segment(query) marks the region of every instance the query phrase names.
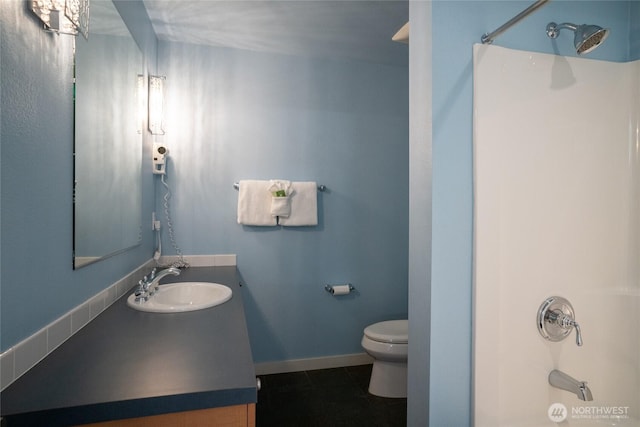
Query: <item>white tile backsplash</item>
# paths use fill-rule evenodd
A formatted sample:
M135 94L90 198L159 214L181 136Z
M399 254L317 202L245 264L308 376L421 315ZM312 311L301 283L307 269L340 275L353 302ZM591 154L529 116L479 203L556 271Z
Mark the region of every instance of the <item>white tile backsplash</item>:
M91 313L90 302L93 300L89 300L89 301L77 307L73 311L71 314L71 318L72 334L74 334L88 323L91 319Z
M12 348L0 354L0 389L3 389L14 381L15 377L14 376L14 352Z
M114 287L113 287L116 293L116 300L122 296L128 293L141 277L136 276L134 277L130 277L128 281L124 279L117 282ZM150 268L150 266L147 267Z
M105 292L106 292L105 299L105 308L109 306L115 302L117 300L118 296L117 288L117 284L114 286L112 286L108 288Z
M69 338L72 334L72 319L71 314L67 314L56 321L50 324L47 330L47 347L48 353L52 351Z
M183 257L188 264L193 267L212 267L233 266L237 266L237 256L234 254L221 254L217 255L192 255ZM169 265L180 260L179 256L162 256L159 261L161 265Z
M47 328L43 328L42 330L31 336L14 347L15 360L14 363L14 373L15 379L19 377L45 357L48 353L47 348Z
M224 255L216 255L214 259L214 266L218 267L225 266L236 266L237 264L237 256L234 254L228 254Z
M105 301L106 291L102 291L102 292L92 298L89 303L90 311L90 318L93 319L104 310L105 306Z

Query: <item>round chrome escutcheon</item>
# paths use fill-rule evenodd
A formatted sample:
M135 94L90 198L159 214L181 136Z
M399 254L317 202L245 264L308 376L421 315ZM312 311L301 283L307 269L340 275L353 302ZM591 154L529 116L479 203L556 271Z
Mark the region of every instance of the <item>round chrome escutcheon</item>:
M571 319L575 319L573 307L569 301L562 297L557 296L553 296L548 298L543 302L538 310L537 317L537 327L541 335L547 340L555 342L560 341L567 337L571 332L573 328L564 327L556 321L563 314Z

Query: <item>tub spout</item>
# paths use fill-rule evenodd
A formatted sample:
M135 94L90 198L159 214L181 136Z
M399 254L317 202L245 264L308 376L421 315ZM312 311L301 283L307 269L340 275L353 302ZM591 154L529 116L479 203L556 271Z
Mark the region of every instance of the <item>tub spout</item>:
M578 396L580 400L587 401L592 401L593 399L592 394L589 388L586 386L586 382L582 382L581 386L579 388L579 392L580 392L579 396Z
M548 380L551 386L574 393L580 400L587 401L592 401L593 399L592 394L586 382L576 380L570 376L558 370L552 370L549 375Z

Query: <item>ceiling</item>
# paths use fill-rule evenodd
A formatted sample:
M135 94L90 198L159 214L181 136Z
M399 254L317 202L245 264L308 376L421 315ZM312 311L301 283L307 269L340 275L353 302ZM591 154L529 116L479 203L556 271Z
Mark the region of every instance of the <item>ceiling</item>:
M90 9L90 19L89 30L90 34L114 35L121 36L129 36L130 32L124 23L119 13L112 2L108 1L95 1L91 3Z
M390 41L392 37L408 20L408 0L375 1L371 0L340 1L326 0L260 0L256 1L234 0L143 0L159 40L244 49L276 53L359 60L387 64L407 65L408 49L407 45Z

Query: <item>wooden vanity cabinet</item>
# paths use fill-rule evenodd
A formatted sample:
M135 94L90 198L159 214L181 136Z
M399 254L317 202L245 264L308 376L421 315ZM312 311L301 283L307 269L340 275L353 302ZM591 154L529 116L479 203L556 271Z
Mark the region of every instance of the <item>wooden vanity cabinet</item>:
M99 423L85 424L78 427L255 427L255 404L251 404L230 406L199 410L182 412L128 419L103 422Z

